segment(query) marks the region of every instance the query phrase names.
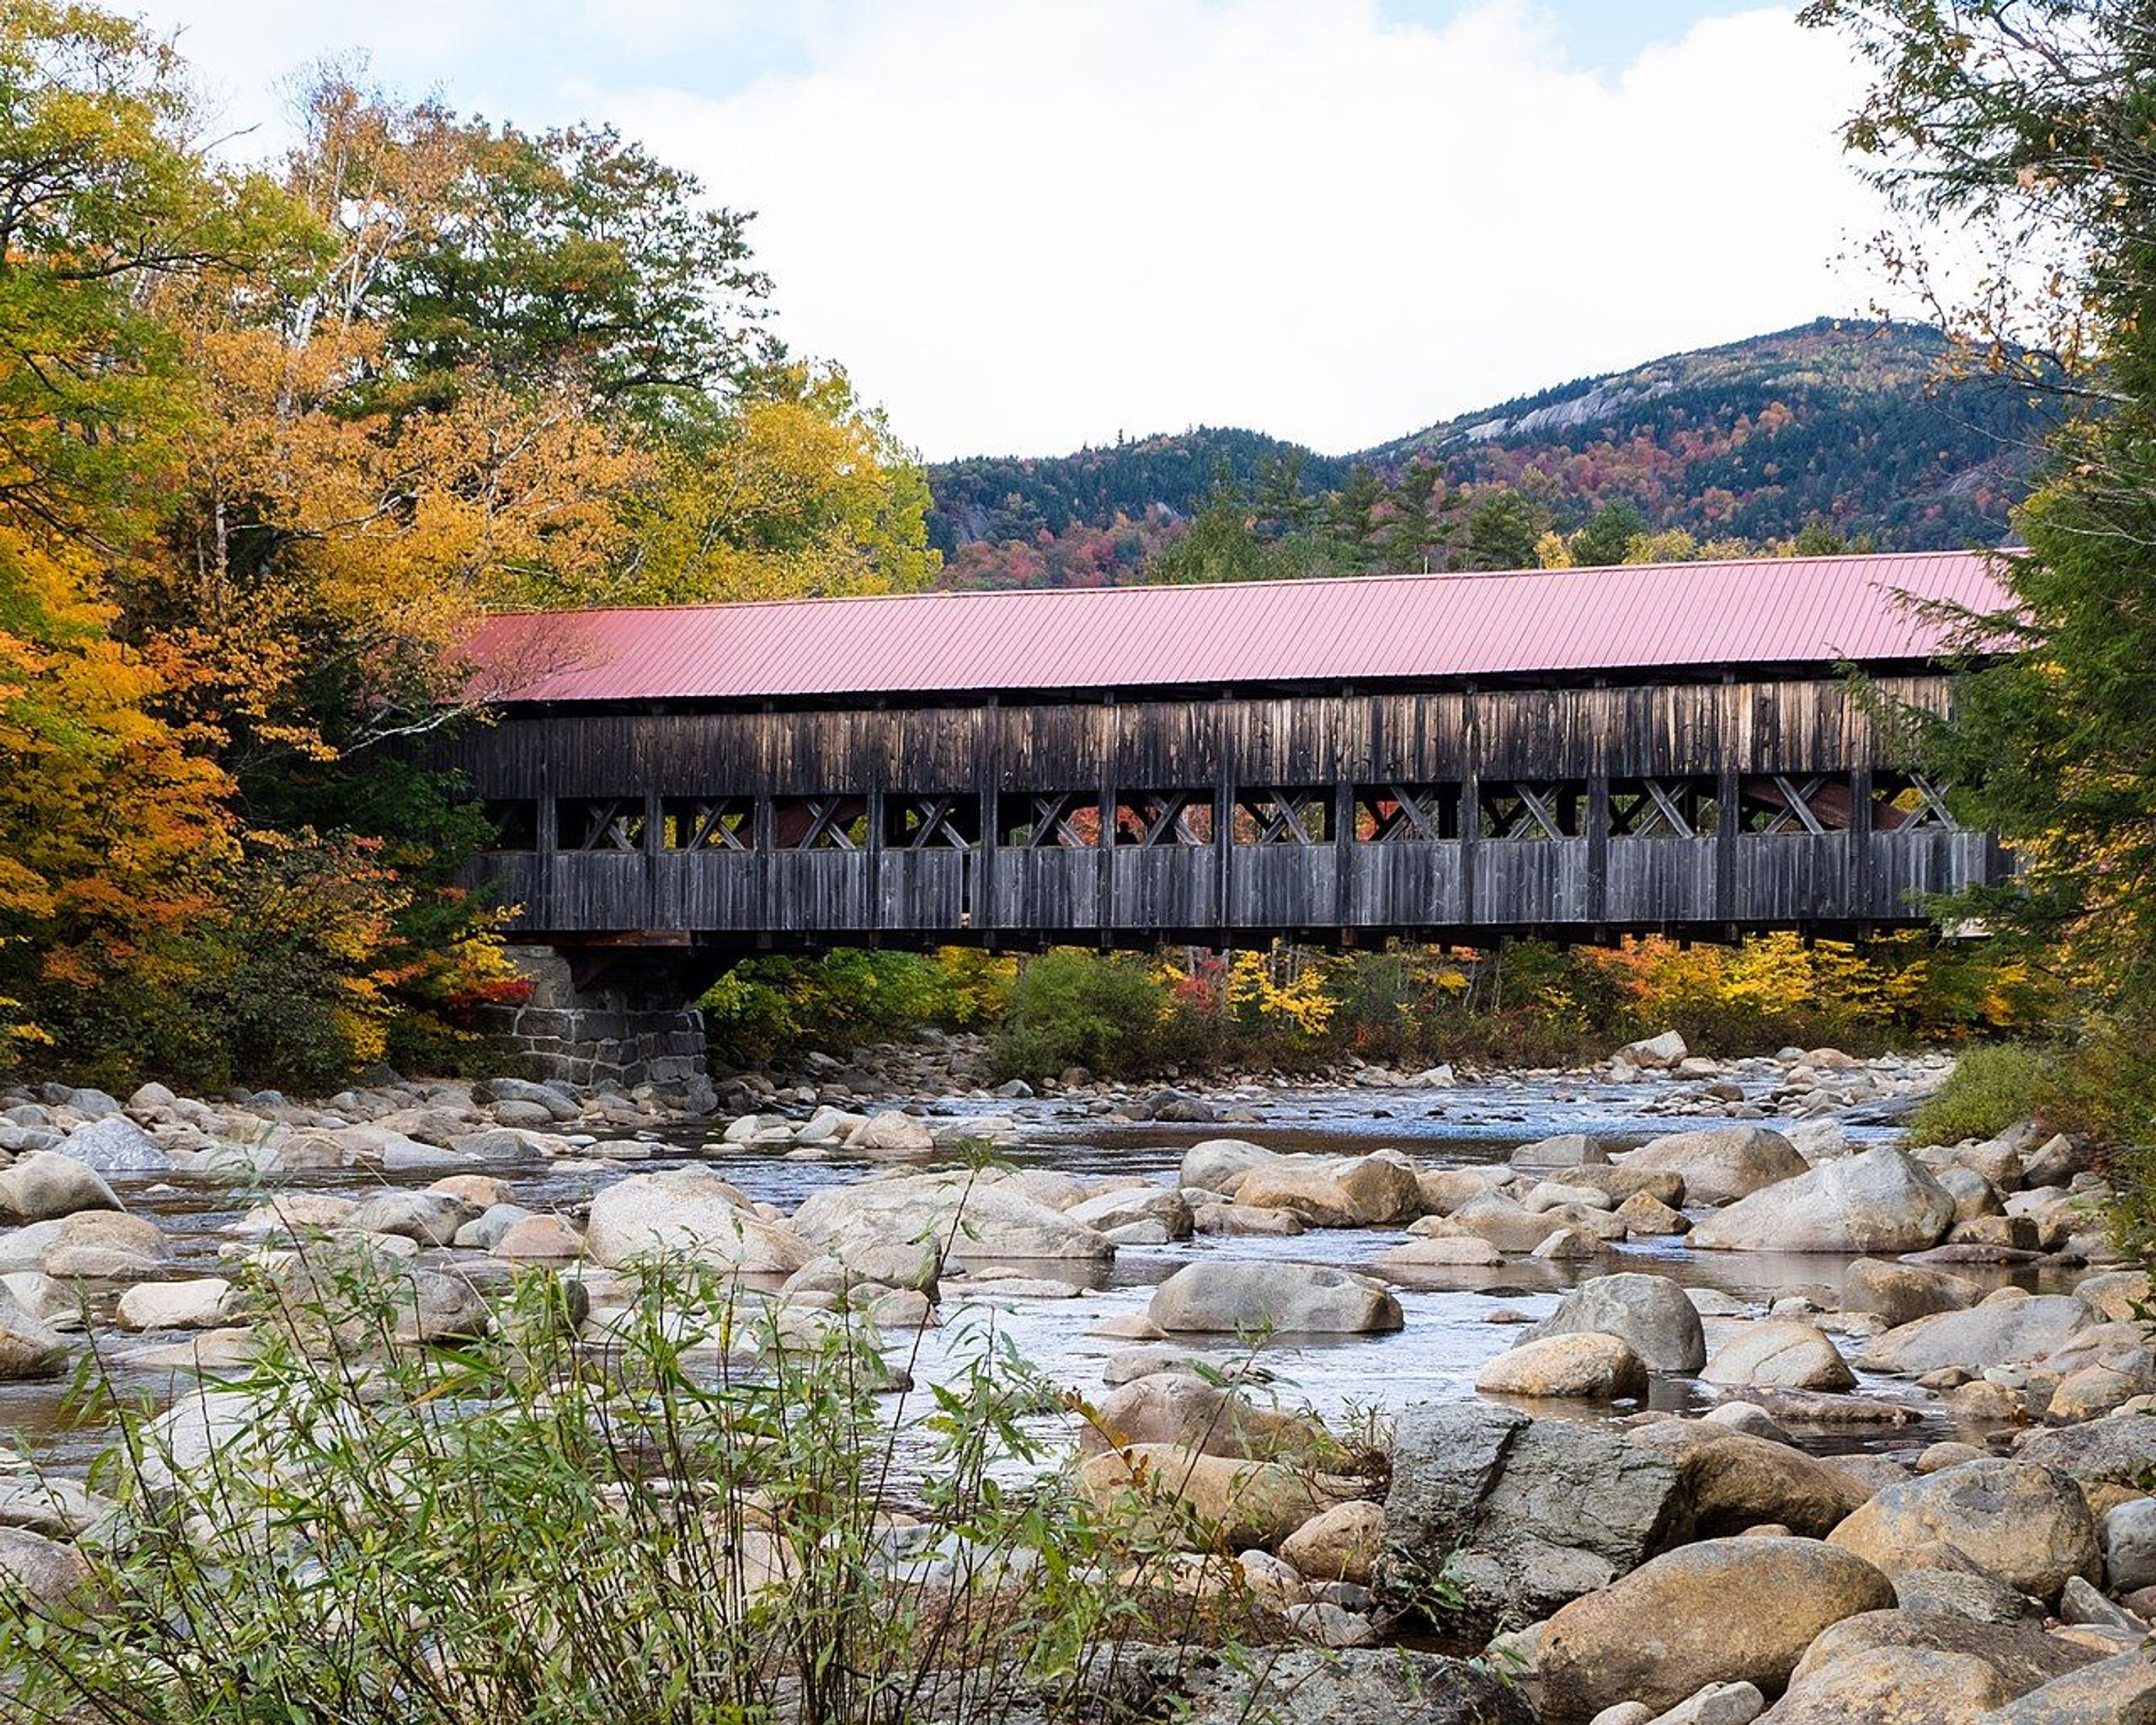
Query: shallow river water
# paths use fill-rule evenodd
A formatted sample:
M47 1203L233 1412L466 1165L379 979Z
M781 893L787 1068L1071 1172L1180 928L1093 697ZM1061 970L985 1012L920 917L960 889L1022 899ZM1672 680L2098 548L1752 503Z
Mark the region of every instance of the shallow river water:
M1237 1095L1258 1122L1208 1127L1106 1123L1076 1103L941 1104L942 1120L971 1112L1016 1113L1022 1132L1004 1158L1081 1175L1137 1175L1168 1180L1191 1142L1233 1135L1281 1151L1358 1153L1394 1146L1428 1168L1502 1162L1517 1145L1561 1132L1586 1131L1618 1145L1704 1123L1656 1113L1659 1085L1614 1086L1558 1081L1507 1081L1442 1091L1279 1090ZM1480 1365L1517 1340L1518 1329L1492 1313L1543 1317L1574 1281L1619 1269L1646 1269L1736 1296L1758 1313L1780 1296L1809 1293L1831 1309L1847 1260L1830 1256L1691 1252L1674 1240L1620 1247L1586 1264L1509 1258L1499 1267L1424 1272L1411 1284L1392 1278L1405 1314L1404 1329L1389 1336L1331 1339L1279 1337L1264 1345L1261 1360L1285 1399L1337 1420L1419 1400L1469 1397ZM1365 1271L1404 1234L1384 1230L1311 1230L1294 1238L1204 1236L1166 1246L1126 1247L1078 1298L1007 1297L958 1279L944 1286L944 1327L925 1332L911 1364L917 1377L937 1378L991 1325L1060 1384L1097 1394L1105 1360L1132 1343L1091 1333L1106 1318L1142 1312L1153 1286L1184 1264L1209 1255L1317 1263ZM634 1173L690 1160L714 1168L754 1198L789 1212L813 1191L865 1177L878 1166L856 1159L803 1160L753 1149L705 1154L703 1131L637 1146L638 1160L500 1168L526 1208L576 1212L598 1187ZM259 1196L155 1177L117 1175L112 1182L131 1209L156 1216L167 1230L178 1275L213 1273L234 1240L225 1230ZM46 1462L79 1468L98 1447L101 1433L69 1420L54 1384L0 1384L0 1421ZM1905 1382L1865 1379L1860 1389L1928 1409L1912 1424L1794 1430L1806 1447L1907 1449L1963 1435ZM126 1363L127 1353L181 1337L119 1335L100 1322L95 1328L118 1388L152 1396L172 1393L172 1373ZM380 1186L382 1175L309 1175L292 1183L298 1189L355 1193ZM1670 1409L1712 1399L1687 1379L1658 1380L1653 1402ZM501 1266L480 1253L446 1254L475 1274L501 1275ZM1540 1403L1537 1412L1607 1419L1610 1411ZM1224 1337L1214 1350L1225 1367L1248 1357L1244 1345ZM1851 1125L1851 1138L1892 1141L1896 1128ZM1070 1278L1080 1266L1027 1265L1028 1274ZM1177 1337L1177 1345L1205 1352L1204 1338ZM1707 1321L1710 1352L1726 1321ZM1979 1281L2005 1281L2010 1273L1976 1271Z

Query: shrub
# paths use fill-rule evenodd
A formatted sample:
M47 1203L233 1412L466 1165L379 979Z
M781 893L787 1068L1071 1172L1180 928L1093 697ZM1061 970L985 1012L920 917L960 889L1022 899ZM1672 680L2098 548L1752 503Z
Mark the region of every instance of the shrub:
M1109 1077L1141 1074L1160 1058L1163 1028L1170 1011L1168 991L1148 960L1126 955L1103 956L1070 947L1055 951L1030 961L1019 973L1003 1027L990 1055L995 1078L1051 1076L1075 1065Z
M1970 1047L1961 1055L1948 1079L1918 1109L1910 1122L1909 1141L1918 1145L1954 1143L1964 1140L1988 1138L2044 1111L2055 1092L2058 1052L2027 1045L1994 1044Z
M850 1316L805 1340L718 1281L674 1266L645 1266L602 1348L578 1340L565 1286L547 1272L519 1281L483 1338L424 1347L413 1340L413 1304L384 1295L380 1270L308 1250L297 1274L259 1291L285 1320L238 1382L187 1393L173 1416L124 1414L119 1445L94 1481L122 1499L120 1515L80 1547L89 1575L56 1600L0 1589L0 1668L8 1671L7 1717L188 1725L323 1718L370 1725L598 1720L642 1725L798 1718L834 1725L1098 1717L1100 1694L1127 1642L1227 1642L1248 1596L1173 1586L1203 1530L1147 1505L1091 1503L1028 1423L1059 1400L990 1331L977 1331L927 1403L895 1389L871 1330Z
M752 1063L783 1060L812 1050L843 1055L870 1041L906 1036L927 1026L957 1029L999 1017L1009 992L1014 969L1011 961L962 948L946 948L931 956L844 947L816 957L773 957L747 960L724 974L701 1001L711 1041L728 1059Z

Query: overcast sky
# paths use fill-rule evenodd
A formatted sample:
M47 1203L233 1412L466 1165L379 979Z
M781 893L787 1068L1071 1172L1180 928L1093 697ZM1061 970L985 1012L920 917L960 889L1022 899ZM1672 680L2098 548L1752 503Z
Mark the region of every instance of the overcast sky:
M1881 219L1834 137L1863 81L1838 39L1796 28L1793 8L1681 0L136 0L154 25L177 29L228 123L266 151L280 141L280 87L311 59L359 49L392 88L531 126L604 119L703 177L716 201L758 212L752 238L776 282L783 332L798 352L838 359L923 454L1045 453L1198 424L1246 424L1343 453L1548 383L1869 305L1879 287L1856 253Z

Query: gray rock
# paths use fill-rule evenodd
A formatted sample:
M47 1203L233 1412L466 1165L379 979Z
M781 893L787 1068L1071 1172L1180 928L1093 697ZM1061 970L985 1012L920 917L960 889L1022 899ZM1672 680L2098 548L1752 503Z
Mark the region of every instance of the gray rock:
M1534 1712L1515 1686L1476 1666L1432 1653L1396 1648L1318 1651L1290 1648L1247 1661L1214 1661L1176 1655L1172 1666L1180 1679L1166 1692L1188 1707L1184 1725L1240 1725L1260 1719L1272 1725L1534 1725ZM1085 1717L1109 1717L1106 1710L1091 1709Z
M1711 1683L1685 1701L1657 1717L1655 1725L1748 1725L1764 1710L1765 1699L1758 1687L1750 1682Z
M1205 1139L1190 1147L1183 1159L1178 1179L1179 1187L1216 1192L1224 1191L1236 1178L1260 1164L1276 1159L1276 1153L1250 1141L1230 1138Z
M1630 1571L1683 1532L1688 1517L1678 1464L1668 1457L1629 1444L1616 1430L1553 1420L1536 1420L1510 1409L1478 1404L1419 1404L1404 1409L1397 1422L1379 1590L1403 1607L1429 1609L1419 1584L1446 1565L1460 1594L1460 1618L1470 1628L1532 1620Z
M1616 1697L1671 1707L1709 1683L1744 1681L1778 1694L1821 1631L1847 1617L1891 1605L1894 1594L1885 1576L1853 1553L1817 1541L1780 1537L1746 1537L1700 1542L1658 1556L1604 1589L1584 1596L1562 1608L1549 1622L1539 1666L1545 1713L1555 1720L1583 1719Z
M1743 1197L1692 1229L1687 1243L1695 1249L1861 1253L1908 1251L1933 1245L1944 1235L1955 1217L1953 1199L1921 1164L1895 1149L1881 1147L1828 1163Z
M424 1246L447 1246L454 1242L459 1230L481 1214L480 1207L439 1191L382 1191L361 1203L343 1224L356 1231L403 1237Z
M1725 1340L1701 1373L1706 1382L1720 1384L1749 1385L1839 1393L1854 1389L1856 1378L1830 1337L1810 1323L1788 1320L1775 1320L1748 1325Z
M941 1171L873 1178L817 1192L802 1203L793 1219L793 1229L814 1244L846 1255L857 1246L933 1242L947 1255L970 1263L976 1259L1111 1260L1116 1248L1099 1233L1029 1194L1023 1179L1009 1171L993 1168L979 1172ZM593 1250L598 1255L594 1208Z
M1513 1150L1508 1160L1515 1169L1537 1173L1609 1163L1609 1153L1598 1141L1581 1133L1564 1133L1525 1144Z
M2013 1297L1992 1296L1974 1307L1917 1319L1872 1338L1857 1363L1866 1368L1915 1376L1950 1366L1977 1373L1993 1366L2022 1363L2049 1354L2096 1321L2088 1306L2068 1295L2020 1296L2018 1291L2008 1291Z
M1625 1158L1622 1165L1627 1168L1675 1172L1684 1177L1686 1200L1697 1204L1727 1204L1759 1189L1804 1175L1810 1166L1793 1145L1776 1132L1760 1127L1740 1126L1679 1132L1654 1141Z
M177 1167L177 1160L139 1126L117 1111L116 1104L115 1111L75 1129L65 1140L64 1153L100 1173L166 1171Z
M1887 1488L1858 1509L1830 1538L1892 1574L1907 1568L1973 1565L2041 1599L2055 1599L2069 1577L2098 1574L2100 1560L2095 1523L2083 1493L2067 1476L2026 1461L1995 1458L1967 1464Z
M2148 1625L2106 1597L2082 1576L2070 1577L2061 1591L2058 1609L2061 1621L2071 1625L2082 1625L2115 1630L2133 1636L2146 1633Z
M0 1218L32 1223L61 1218L86 1209L123 1209L121 1201L95 1170L63 1153L44 1152L30 1153L0 1173Z
M1980 1717L1979 1725L2156 1725L2156 1654L2146 1647L2091 1664L2055 1679Z
M2020 1459L2052 1468L2087 1485L2107 1483L2132 1486L2156 1467L2156 1418L2138 1414L2115 1414L2080 1425L2031 1431L2021 1440L2015 1452Z
M1599 1332L1616 1336L1629 1344L1651 1372L1696 1373L1706 1363L1707 1352L1700 1316L1680 1285L1666 1276L1636 1272L1625 1272L1589 1279L1568 1295L1555 1312L1527 1332L1527 1339L1568 1333Z
M1844 1278L1841 1301L1844 1311L1876 1313L1890 1327L1898 1327L1925 1317L1964 1309L1974 1304L1980 1294L1976 1284L1948 1271L1864 1257L1851 1263Z
M0 1382L54 1376L61 1368L65 1358L65 1344L59 1335L34 1317L8 1291L0 1288Z
M1401 1307L1394 1295L1373 1281L1331 1267L1250 1260L1208 1260L1187 1265L1159 1285L1147 1310L1152 1322L1168 1332L1373 1333L1398 1331L1404 1325Z
M49 1604L86 1584L90 1577L90 1564L75 1547L17 1527L0 1527L0 1580L33 1601Z
M2116 1504L2105 1513L2099 1528L2107 1585L2112 1593L2120 1594L2156 1585L2156 1498L2142 1497Z
M2030 1597L2005 1582L1975 1568L1921 1568L1904 1570L1893 1578L1898 1607L1907 1612L1958 1617L1984 1624L2041 1623L2041 1611Z

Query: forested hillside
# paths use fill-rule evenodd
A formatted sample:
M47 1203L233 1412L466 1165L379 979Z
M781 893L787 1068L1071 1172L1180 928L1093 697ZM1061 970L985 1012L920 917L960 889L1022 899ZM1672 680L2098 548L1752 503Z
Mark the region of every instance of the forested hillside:
M932 469L932 534L957 583L1082 585L1179 576L1174 564L1155 567L1206 505L1239 493L1254 520L1296 523L1345 512L1369 530L1341 557L1341 531L1320 566L1371 567L1404 555L1433 567L1471 566L1470 520L1503 493L1530 546L1545 531L1571 536L1607 508L1651 536L1690 535L1694 543L1772 547L1807 532L1898 550L1998 543L2045 424L2045 409L1998 381L1953 377L1945 337L1925 326L1825 321L1573 382L1472 413L1347 457L1329 457L1250 432L1204 428L1050 459L971 459ZM1402 515L1429 514L1433 530L1420 539L1383 529ZM1308 572L1308 558L1270 572Z

